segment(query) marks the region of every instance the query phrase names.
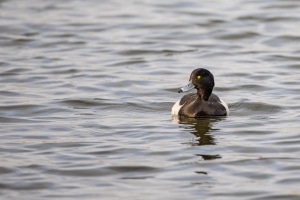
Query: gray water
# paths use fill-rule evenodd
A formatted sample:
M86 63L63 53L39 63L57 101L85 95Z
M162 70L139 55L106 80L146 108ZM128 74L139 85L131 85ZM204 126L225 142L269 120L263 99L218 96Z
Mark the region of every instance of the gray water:
M1 0L0 5L0 157L0 199L142 199L146 200L169 199L247 199L251 200L300 199L300 18L300 2L296 0L233 0L229 1L191 0L160 1L156 0L118 0L98 1L68 0L64 1L52 0L43 1L33 0L20 1L14 0ZM214 74L216 85L214 92L230 105L230 115L224 118L177 121L170 116L171 106L183 95L177 93L178 88L186 84L191 71L198 67L206 67Z

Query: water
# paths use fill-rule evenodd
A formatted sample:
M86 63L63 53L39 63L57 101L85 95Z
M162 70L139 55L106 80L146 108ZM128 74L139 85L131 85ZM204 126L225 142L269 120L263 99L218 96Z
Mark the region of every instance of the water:
M0 80L1 84L0 115L0 199L214 199L300 199L300 124L300 57L300 2L295 0L245 1L241 0L225 1L137 1L112 0L108 1L55 1L14 1L1 0L0 5ZM216 86L214 92L229 104L231 115L225 118L180 121L172 120L170 113L172 105L183 95L176 92L179 88L187 83L190 72L195 68L205 66L215 75Z

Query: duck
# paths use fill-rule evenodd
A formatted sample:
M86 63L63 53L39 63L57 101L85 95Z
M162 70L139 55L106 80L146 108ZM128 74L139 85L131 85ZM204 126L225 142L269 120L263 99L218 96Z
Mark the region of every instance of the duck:
M196 88L197 93L189 93L185 95L173 105L171 112L172 116L186 117L193 118L209 117L220 116L225 116L229 115L229 109L227 104L223 100L213 93L213 89L215 84L213 74L209 70L202 68L198 68L193 70L190 76L189 83L185 86L179 89L178 93L186 92Z

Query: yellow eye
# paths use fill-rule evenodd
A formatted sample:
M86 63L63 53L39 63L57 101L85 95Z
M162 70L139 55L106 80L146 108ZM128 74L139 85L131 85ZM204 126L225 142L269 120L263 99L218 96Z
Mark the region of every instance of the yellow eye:
M198 77L197 75L197 79L201 79L201 78L200 74Z

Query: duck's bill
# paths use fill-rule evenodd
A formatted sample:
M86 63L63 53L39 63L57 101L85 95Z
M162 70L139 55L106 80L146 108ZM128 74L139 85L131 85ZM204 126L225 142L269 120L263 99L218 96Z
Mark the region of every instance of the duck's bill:
M186 92L190 90L195 88L196 87L192 84L191 80L187 85L179 89L178 93Z

